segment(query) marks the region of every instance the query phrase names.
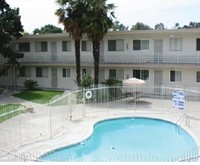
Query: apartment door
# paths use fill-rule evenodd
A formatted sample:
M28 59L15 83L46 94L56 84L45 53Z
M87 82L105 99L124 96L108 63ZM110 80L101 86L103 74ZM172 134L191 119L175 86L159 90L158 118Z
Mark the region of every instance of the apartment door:
M51 83L52 87L53 88L57 88L57 68L53 68L51 69L52 75L52 82L51 80L52 84Z
M57 43L55 42L51 42L51 61L55 62L57 59Z
M162 63L163 61L163 40L161 39L157 39L159 40L154 40L154 62L158 63Z
M155 70L154 73L154 88L155 86L154 90L155 94L161 94L162 90L161 88L163 83L163 71L159 70Z

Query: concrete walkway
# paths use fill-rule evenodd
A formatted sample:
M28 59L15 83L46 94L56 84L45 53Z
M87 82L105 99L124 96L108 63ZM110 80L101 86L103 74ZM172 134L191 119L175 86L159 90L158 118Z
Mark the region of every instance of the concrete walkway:
M28 101L15 97L11 95L15 93L11 92L3 92L0 96L0 104L21 104L25 106L36 105L41 105L36 103Z

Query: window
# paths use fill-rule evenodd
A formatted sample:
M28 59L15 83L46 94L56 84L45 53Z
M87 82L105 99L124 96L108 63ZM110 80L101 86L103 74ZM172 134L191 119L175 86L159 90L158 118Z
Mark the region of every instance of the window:
M47 50L47 42L35 42L35 51L38 52L47 52L48 48Z
M108 40L108 51L124 51L124 40L120 39L118 40Z
M199 51L200 51L200 38L197 38L196 41L196 50Z
M141 50L149 50L149 40L141 40Z
M47 78L48 76L48 68L36 67L36 77L40 77Z
M133 77L144 80L147 80L149 77L149 70L133 70Z
M196 74L196 82L200 82L200 71L197 71Z
M82 69L82 75L87 75L91 76L91 69Z
M173 82L181 82L181 71L177 71L171 70L170 73L170 81Z
M30 43L28 42L21 42L23 43L19 43L19 51L22 52L30 52Z
M62 51L65 52L70 52L71 50L71 41L62 41Z
M91 51L91 42L89 41L82 41L82 51Z
M109 69L109 78L116 78L116 69Z
M170 51L181 51L182 49L182 39L174 38L170 38Z
M120 70L119 68L119 70L113 69L109 69L109 78L115 78L119 80L123 80L124 78L124 70Z
M65 78L70 78L70 69L69 68L65 69L67 68L63 68L62 71L62 77Z
M31 69L28 67L21 67L19 70L19 76L22 77L31 77Z
M149 40L133 40L133 50L149 50Z

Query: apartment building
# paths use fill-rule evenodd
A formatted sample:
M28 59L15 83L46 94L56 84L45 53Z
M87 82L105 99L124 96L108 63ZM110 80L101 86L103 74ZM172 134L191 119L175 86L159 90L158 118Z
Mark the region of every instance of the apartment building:
M104 82L108 78L114 77L121 80L131 77L136 77L146 81L146 85L153 86L161 86L161 85L174 87L193 88L199 88L200 84L200 29L174 29L172 30L149 30L127 31L109 32L104 38L100 46L100 71L99 78L100 82ZM39 87L46 88L59 88L70 89L76 87L76 83L74 81L76 78L75 53L73 39L66 33L60 34L30 35L13 41L14 49L24 53L24 58L20 60L20 68L10 68L7 73L0 77L0 85L17 86L23 86L23 82L27 79L32 79L38 81ZM81 43L81 70L82 74L88 74L93 76L94 72L93 65L92 42L88 40L87 36L83 36ZM2 58L0 63L4 62Z

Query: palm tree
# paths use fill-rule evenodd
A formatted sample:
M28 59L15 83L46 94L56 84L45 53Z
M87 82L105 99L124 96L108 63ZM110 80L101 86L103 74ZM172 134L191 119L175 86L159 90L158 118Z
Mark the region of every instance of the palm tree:
M56 12L55 14L59 17L59 23L61 23L64 25L65 31L69 33L70 37L71 35L75 42L75 48L76 66L76 81L78 86L80 86L81 80L80 67L81 69L80 60L81 53L80 55L80 42L82 38L83 30L84 32L83 23L84 22L83 15L85 9L84 6L84 1L76 0L57 0L57 2L60 7Z
M114 18L114 14L113 9L115 8L114 4L106 4L106 1L108 0L85 0L86 2L86 7L87 11L84 14L85 25L84 26L87 34L89 38L92 42L93 46L94 69L94 84L98 84L99 82L99 66L100 48L100 42L106 34L111 27L113 26L113 22L112 17ZM110 12L110 16L108 16L108 12Z

